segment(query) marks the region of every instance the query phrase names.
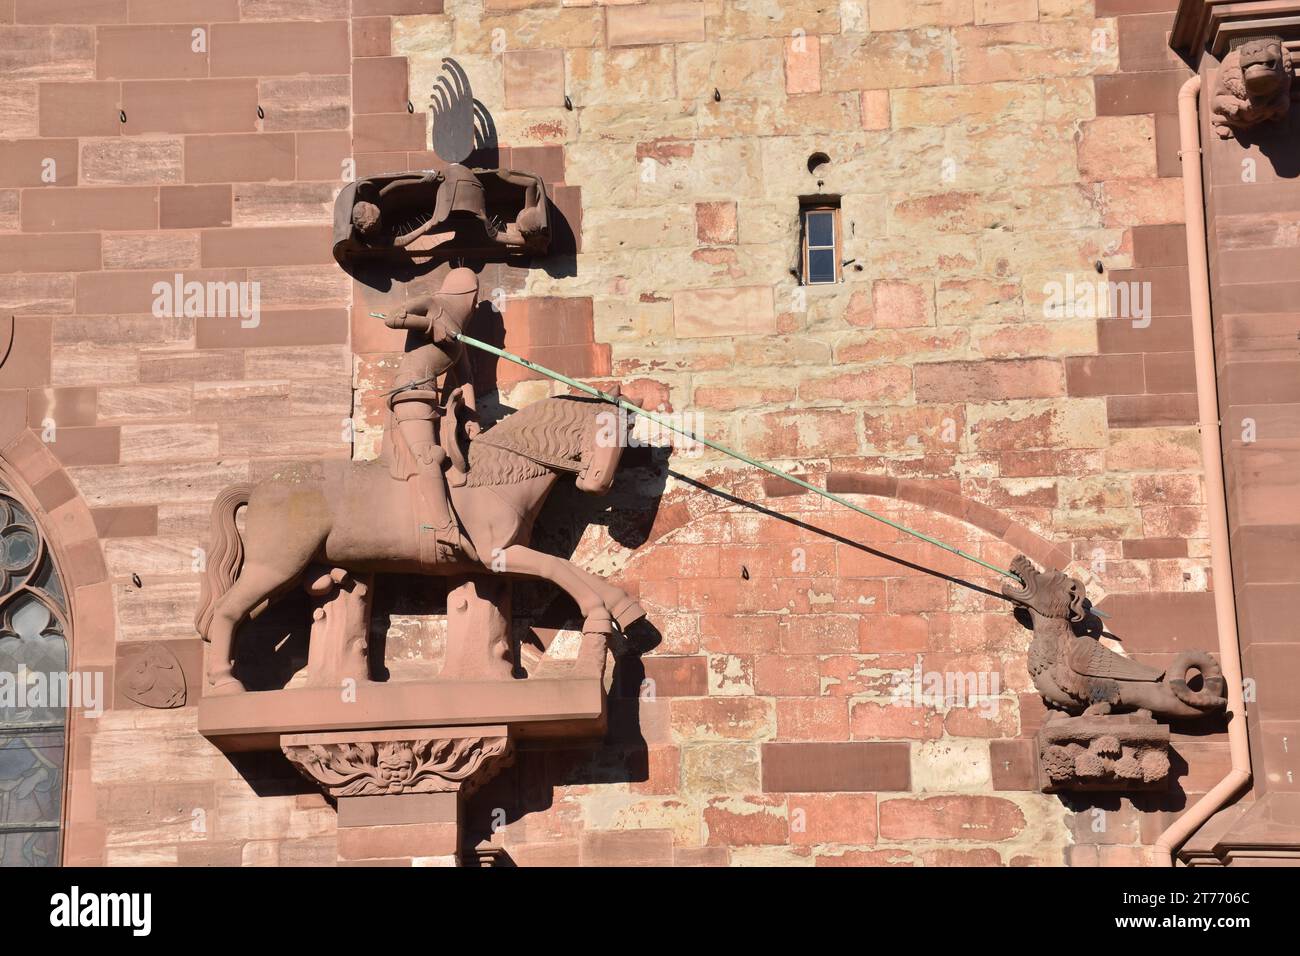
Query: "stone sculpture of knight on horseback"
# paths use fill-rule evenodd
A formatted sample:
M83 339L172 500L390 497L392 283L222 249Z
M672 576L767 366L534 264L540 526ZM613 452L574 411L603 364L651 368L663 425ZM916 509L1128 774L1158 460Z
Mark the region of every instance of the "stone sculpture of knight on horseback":
M602 495L610 488L631 428L629 418L607 402L562 395L532 403L489 428L481 428L471 366L459 337L478 305L478 276L461 266L447 271L438 290L385 313L385 324L410 333L394 389L386 396L389 412L381 458L370 462L334 460L286 466L267 482L227 487L213 503L209 546L195 627L208 642L207 695L243 691L233 671L237 629L283 594L306 581L341 581L349 574L402 573L470 578L486 574L546 579L569 594L579 608L584 633L608 636L645 616L638 602L622 589L564 559L529 547L535 519L560 474L573 474L579 490ZM547 233L545 190L536 177L505 170L470 170L453 165L435 174L396 174L350 184L337 200L335 256L345 270L412 263L417 256L459 257L471 249L516 253L543 248ZM491 210L514 201L514 215L507 223ZM235 520L242 508L244 528Z

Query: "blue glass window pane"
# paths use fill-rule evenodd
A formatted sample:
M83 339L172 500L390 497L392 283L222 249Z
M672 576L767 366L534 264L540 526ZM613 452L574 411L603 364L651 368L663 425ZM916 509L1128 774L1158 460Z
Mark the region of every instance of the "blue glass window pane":
M835 257L834 249L824 249L822 250L810 250L809 255L808 283L832 283L836 281Z
M834 230L833 213L827 212L809 212L807 216L807 226L808 246L813 247L825 247L834 245Z

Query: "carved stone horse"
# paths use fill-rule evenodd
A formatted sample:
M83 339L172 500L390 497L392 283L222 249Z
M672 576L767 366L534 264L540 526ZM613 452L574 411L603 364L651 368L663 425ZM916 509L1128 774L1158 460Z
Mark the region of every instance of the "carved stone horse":
M218 495L212 509L210 546L195 628L211 645L207 671L208 695L243 691L231 671L236 628L300 582L309 565L320 564L359 573L415 573L444 576L486 572L547 579L570 595L584 616L583 633L610 635L615 622L625 629L645 615L638 603L623 590L561 558L528 547L536 517L560 473L575 473L580 490L600 495L610 490L631 423L608 403L575 397L554 397L531 404L480 434L469 446L469 468L464 484L448 490L462 533L461 555L453 561L436 562L431 529L422 523L422 509L408 483L392 478L385 462L326 461L288 470L266 483L233 485ZM243 535L236 527L236 512L247 504Z

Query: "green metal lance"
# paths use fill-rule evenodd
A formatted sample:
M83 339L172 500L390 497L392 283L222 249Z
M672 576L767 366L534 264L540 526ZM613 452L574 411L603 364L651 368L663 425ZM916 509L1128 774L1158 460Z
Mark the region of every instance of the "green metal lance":
M624 409L629 413L646 418L659 425L756 468L783 479L851 510L1019 582L1018 576L979 557L864 508L838 495L775 467L754 459L725 445L694 433L632 403L541 365L463 333L454 336L463 343L506 360ZM371 317L384 318L384 314L372 312Z

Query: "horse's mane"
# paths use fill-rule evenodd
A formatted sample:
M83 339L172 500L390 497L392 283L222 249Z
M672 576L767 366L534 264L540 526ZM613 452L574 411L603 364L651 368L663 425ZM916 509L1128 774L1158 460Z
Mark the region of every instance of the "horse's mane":
M535 402L510 415L482 433L480 438L511 445L544 458L579 462L590 450L593 432L590 426L601 402L573 396L558 396ZM468 486L481 486L509 484L546 474L553 470L529 458L481 440L470 442Z

